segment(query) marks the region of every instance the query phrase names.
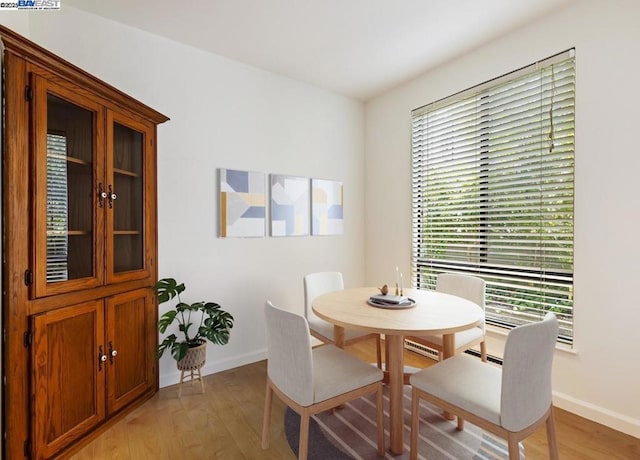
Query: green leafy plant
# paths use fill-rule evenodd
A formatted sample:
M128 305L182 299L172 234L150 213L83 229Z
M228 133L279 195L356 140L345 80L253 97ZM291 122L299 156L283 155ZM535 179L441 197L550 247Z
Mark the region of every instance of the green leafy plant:
M191 304L183 302L179 295L185 291L185 283L178 283L174 278L165 278L157 281L153 287L159 304L166 302L176 297L178 302L174 309L168 311L161 316L158 323L159 332L164 334L169 325L177 321L179 331L184 335L180 341L176 334L169 334L159 345L157 351L158 360L169 348L174 359L179 362L186 355L189 348L202 344L206 339L215 344L223 345L228 343L229 338L234 319L232 315L222 309L219 304L212 302L196 302ZM195 333L191 330L192 326L196 326Z

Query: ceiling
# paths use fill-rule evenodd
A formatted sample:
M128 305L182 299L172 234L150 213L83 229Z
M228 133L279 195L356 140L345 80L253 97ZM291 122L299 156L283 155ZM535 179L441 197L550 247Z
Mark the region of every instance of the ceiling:
M170 0L65 0L63 6L68 5L189 45L275 73L299 80L361 100L366 100L485 43L576 0L192 0L185 2Z

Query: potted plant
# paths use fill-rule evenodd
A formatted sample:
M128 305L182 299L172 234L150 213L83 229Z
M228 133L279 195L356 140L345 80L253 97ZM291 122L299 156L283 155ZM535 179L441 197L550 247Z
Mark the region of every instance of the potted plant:
M159 304L166 302L177 296L177 303L174 308L161 315L158 324L159 333L165 333L167 328L177 320L179 331L183 336L180 340L176 334L170 334L158 345L157 354L158 359L169 349L180 370L188 370L199 369L204 363L206 356L206 339L215 344L224 345L228 342L234 319L232 315L222 309L218 303L201 301L190 304L183 302L179 295L185 291L185 283L178 283L174 278L166 278L158 280L153 287Z

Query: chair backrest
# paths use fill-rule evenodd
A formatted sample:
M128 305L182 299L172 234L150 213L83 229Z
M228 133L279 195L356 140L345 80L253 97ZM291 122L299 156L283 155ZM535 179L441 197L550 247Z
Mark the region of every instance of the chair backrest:
M305 316L308 318L316 317L312 310L312 303L315 298L323 294L344 289L343 277L340 272L319 272L306 275L303 280L304 282L305 306Z
M436 291L457 296L475 303L485 310L485 304L486 284L483 279L475 276L459 274L445 273L440 273L437 278L436 285ZM480 326L484 333L485 327L484 321Z
M551 376L554 351L558 335L558 322L555 315L549 312L541 322L524 325L511 330L507 338L503 359L501 405L501 425L509 431L518 431L530 425L544 415L551 405L552 399Z
M309 328L306 319L300 315L277 308L268 300L264 308L266 324L268 353L267 373L272 382L287 396L303 406L311 405L314 400L313 371L313 363Z

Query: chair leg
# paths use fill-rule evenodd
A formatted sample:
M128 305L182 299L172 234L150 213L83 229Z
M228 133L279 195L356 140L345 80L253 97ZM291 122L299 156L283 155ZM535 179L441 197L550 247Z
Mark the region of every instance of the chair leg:
M308 452L309 428L310 416L307 410L303 408L302 412L300 415L300 422L299 445L298 460L307 460Z
M383 389L382 383L378 384L377 397L377 437L378 451L377 449L378 456L384 456L385 451L384 432Z
M553 406L551 407L549 415L546 421L546 428L548 445L549 455L550 460L558 460L559 458L558 447L556 435Z
M481 352L481 361L483 362L487 362L486 341L485 343L484 339L480 344Z
M507 437L508 446L509 460L520 460L519 442L517 438L513 433L509 433Z
M461 416L457 416L457 430L459 431L463 431L464 429L464 420Z
M269 382L267 382L266 387L265 403L264 412L263 422L262 439L262 449L266 449L269 447L270 439L270 423L272 404L273 392L270 386Z
M381 339L379 335L378 335L376 339L376 347L377 367L382 370L382 358L381 343Z
M417 460L418 456L418 446L419 424L419 397L417 391L413 387L412 392L411 419L410 446L410 460Z

